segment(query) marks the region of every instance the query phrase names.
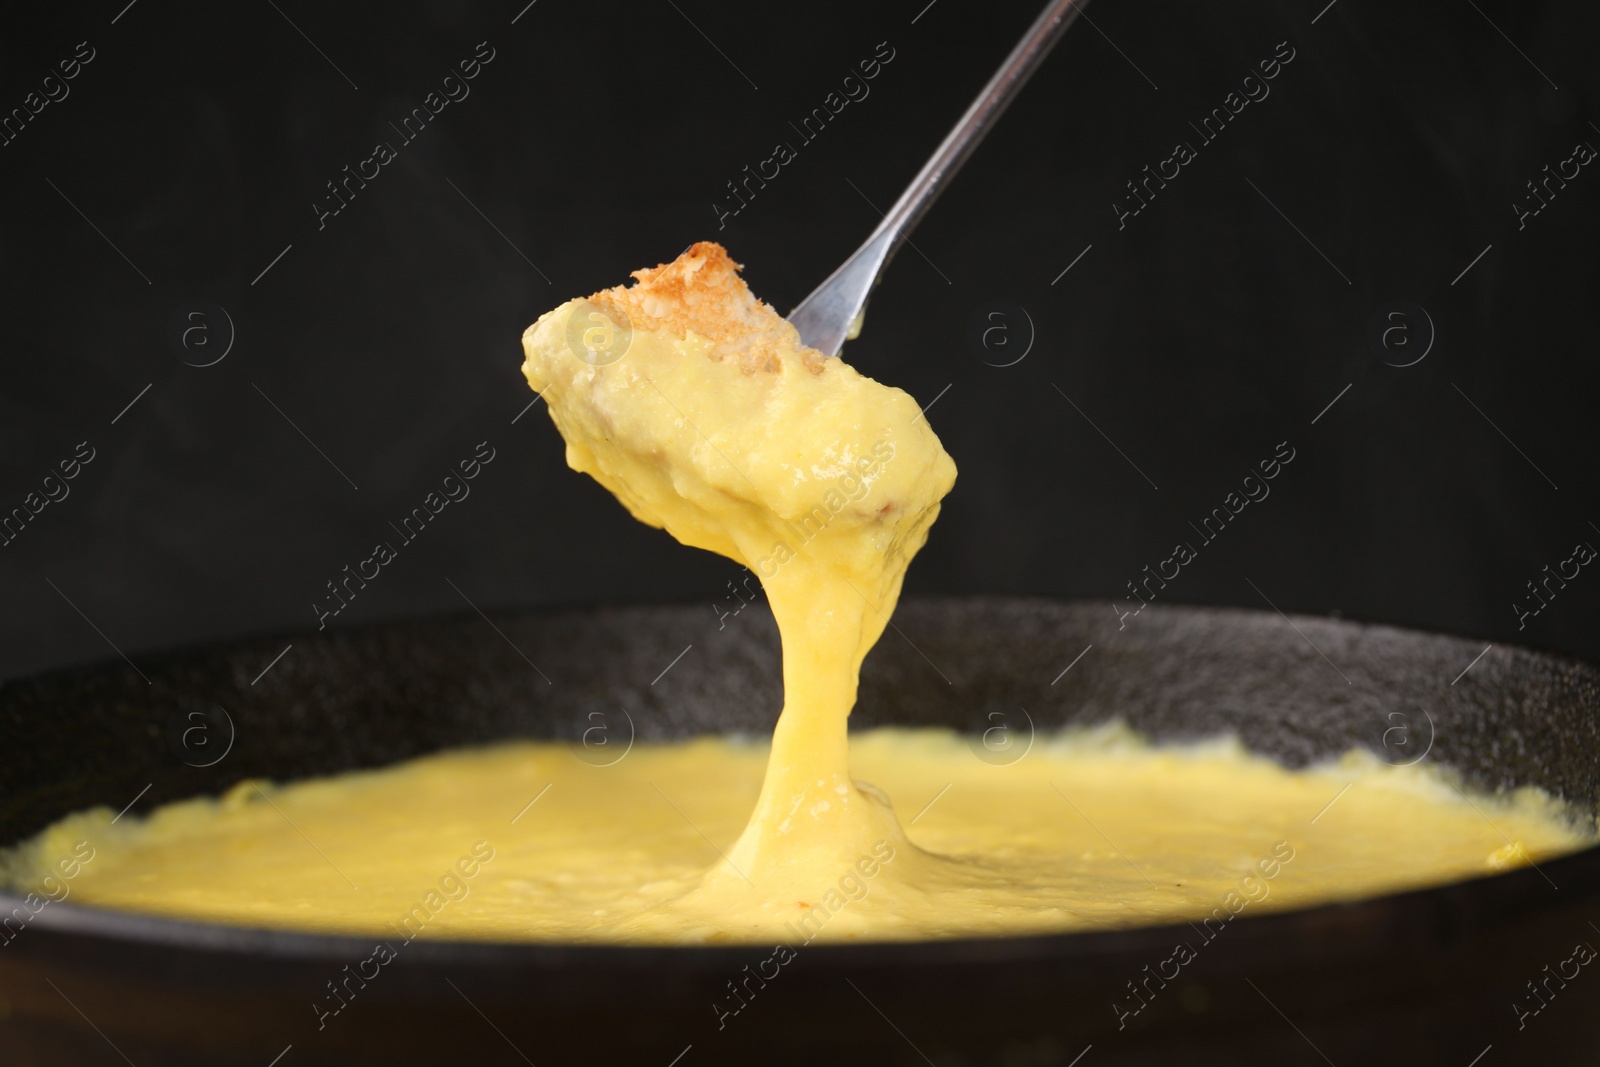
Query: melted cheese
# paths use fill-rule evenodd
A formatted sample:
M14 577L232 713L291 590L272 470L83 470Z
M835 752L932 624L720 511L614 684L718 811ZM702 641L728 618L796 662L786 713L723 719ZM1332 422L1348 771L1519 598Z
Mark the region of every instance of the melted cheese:
M907 569L954 483L955 469L912 398L802 346L789 325L750 295L722 248L702 243L673 263L635 274L639 284L568 302L544 316L524 335L525 371L566 442L568 465L597 479L639 520L747 566L760 577L782 634L784 703L768 747L721 738L636 748L614 766L593 768L559 745L511 744L282 788L246 781L221 800L191 800L115 826L105 808L69 818L5 860L11 884L35 886L82 840L96 853L67 886L83 900L119 907L248 923L388 934L616 941L753 941L950 936L1101 927L1341 899L1477 874L1580 846L1588 839L1542 794L1470 803L1432 771L1386 768L1354 755L1340 767L1293 773L1231 745L1161 751L1112 734L1058 739L1003 767L979 759L952 733L879 731L848 742L860 662L888 625ZM890 796L920 807L898 819Z
M860 665L894 610L905 572L954 482L955 469L911 397L801 346L793 328L750 296L722 248L701 243L674 263L639 273L639 285L570 302L542 317L524 336L525 372L566 441L568 465L602 483L639 519L690 545L720 553L750 568L760 578L782 635L785 704L775 726L766 776L749 823L685 908L710 914L751 907L750 886L761 885L763 899L805 898L819 873L846 867L881 841L905 840L881 793L860 788L850 774L846 731ZM628 323L632 338L614 359L581 359L572 342L575 321Z
M723 738L634 747L612 767L581 746L519 742L435 755L389 768L285 785L244 781L224 797L165 805L143 820L105 807L68 817L11 858L11 884L100 906L239 924L367 934L398 949L411 937L565 941L777 943L995 935L1104 928L1188 919L1210 932L1239 915L1354 898L1479 876L1581 847L1592 840L1537 790L1498 798L1457 794L1448 776L1419 767L1390 768L1365 755L1293 772L1227 741L1182 748L1152 747L1113 727L1085 733L1039 738L1020 761L1002 767L975 758L966 739L945 731L874 730L851 737L852 770L893 797L905 832L804 856L810 870L753 864L734 847L769 774L767 744ZM74 879L41 880L81 842L89 842ZM730 870L740 862L751 884Z

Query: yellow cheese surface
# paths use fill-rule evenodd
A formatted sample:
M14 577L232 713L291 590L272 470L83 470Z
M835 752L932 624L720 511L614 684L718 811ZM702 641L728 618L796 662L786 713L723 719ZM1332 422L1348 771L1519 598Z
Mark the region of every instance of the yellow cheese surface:
M10 882L75 902L250 925L359 933L392 941L420 937L532 940L762 943L1016 934L1210 918L1209 930L1239 914L1340 900L1489 874L1592 842L1536 790L1498 799L1458 793L1447 776L1421 767L1391 768L1361 754L1327 766L1291 772L1228 741L1187 748L1150 747L1114 728L1037 740L1018 762L999 766L976 758L966 739L944 731L873 730L851 738L854 773L891 796L905 832L776 878L734 851L762 786L769 750L763 743L712 737L674 745L637 744L612 767L581 745L517 743L439 754L390 768L292 784L242 782L224 797L166 805L143 819L102 808L69 817L11 858ZM81 841L92 856L69 882L55 868Z

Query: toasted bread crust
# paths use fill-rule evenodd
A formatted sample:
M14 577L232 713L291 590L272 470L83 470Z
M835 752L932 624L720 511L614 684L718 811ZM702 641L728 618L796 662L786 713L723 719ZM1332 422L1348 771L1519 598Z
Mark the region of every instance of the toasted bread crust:
M602 309L621 309L636 329L659 330L681 337L693 332L713 342L707 356L717 362L732 361L746 374L779 372L785 359L798 359L805 368L815 374L823 372L827 356L802 344L796 329L766 303L756 299L738 273L740 268L719 243L702 241L695 244L672 262L632 272L636 284L601 290L588 299Z

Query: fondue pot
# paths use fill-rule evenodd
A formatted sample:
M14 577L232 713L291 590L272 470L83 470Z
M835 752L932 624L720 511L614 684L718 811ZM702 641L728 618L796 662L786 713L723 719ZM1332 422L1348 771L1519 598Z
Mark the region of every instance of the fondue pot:
M41 907L6 895L0 945L0 1064L17 1065L575 1064L932 1064L937 1065L1272 1064L1593 1063L1600 973L1573 962L1577 945L1600 945L1600 847L1500 874L1352 903L1281 912L1246 909L1208 943L1188 924L1027 937L807 946L736 1015L718 1019L729 985L772 953L772 946L625 947L416 939L319 1029L326 986L372 955L375 939L236 927L99 910L69 896ZM98 804L139 813L158 803L222 790L245 776L283 780L377 766L445 748L519 737L582 740L594 709L621 709L639 742L726 731L766 734L781 704L778 638L770 617L754 604L732 617L701 606L501 613L293 635L41 675L0 687L0 844L16 843L70 812ZM908 600L865 664L853 726L941 725L979 736L999 709L1022 731L1122 720L1156 742L1235 734L1248 749L1297 767L1363 746L1392 764L1422 759L1456 768L1466 789L1546 788L1593 816L1600 791L1600 671L1547 654L1480 643L1382 626L1237 610L1151 606L1122 620L1104 606L1025 600ZM1131 990L1188 941L1198 955L1130 1017Z

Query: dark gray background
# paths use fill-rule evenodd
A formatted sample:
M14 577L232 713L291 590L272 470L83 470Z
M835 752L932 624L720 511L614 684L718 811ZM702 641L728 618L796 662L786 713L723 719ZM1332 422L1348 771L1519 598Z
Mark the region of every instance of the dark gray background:
M702 601L709 618L737 567L635 523L602 489L566 469L554 429L521 380L519 332L543 311L711 237L725 242L759 295L787 311L865 236L1036 13L1037 3L740 4L693 1L324 5L99 0L13 20L0 44L0 112L9 112L85 39L97 56L0 154L0 284L6 311L0 422L0 512L16 506L84 439L98 458L0 554L0 675L198 642L315 626L312 602L485 439L498 458L336 622L447 612L542 603ZM907 591L1087 597L1113 604L1248 473L1286 439L1298 457L1165 591L1161 599L1345 614L1600 657L1600 576L1583 572L1519 632L1526 583L1600 535L1593 497L1596 176L1589 167L1521 231L1511 205L1579 140L1597 145L1593 5L1488 0L1390 5L1363 0L1154 4L1097 0L896 260L847 359L923 401L961 475ZM319 233L313 201L484 40L496 56L456 102ZM1145 164L1155 164L1284 40L1297 57L1145 211L1119 230L1111 205ZM755 164L884 40L895 60L723 231L712 206L745 163ZM1424 306L1438 335L1422 363L1389 367L1365 340L1373 311L1396 299ZM966 341L973 313L996 298L1026 308L1038 336L1021 364L993 368ZM173 312L194 299L223 306L237 331L226 360L197 369L167 339Z

